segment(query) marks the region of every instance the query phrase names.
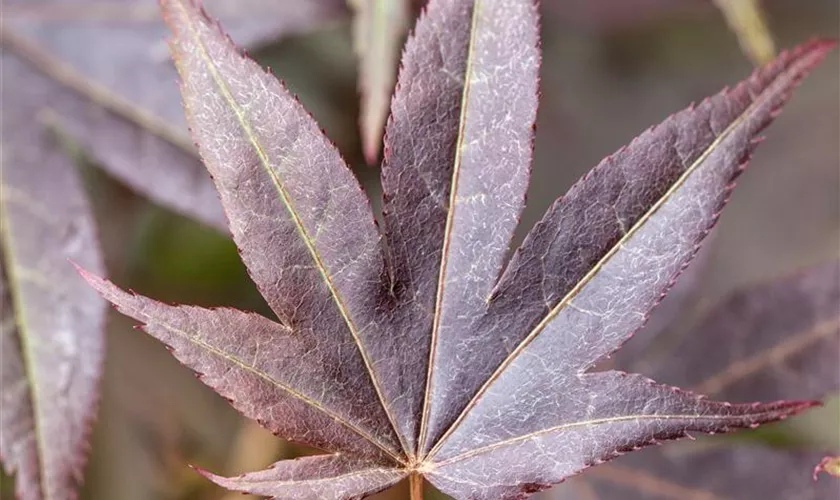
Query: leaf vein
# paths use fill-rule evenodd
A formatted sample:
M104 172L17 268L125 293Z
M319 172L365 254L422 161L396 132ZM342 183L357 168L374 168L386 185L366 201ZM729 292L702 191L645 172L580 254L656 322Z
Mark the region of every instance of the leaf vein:
M10 216L8 218L8 210L0 210L0 244L3 248L3 254L7 264L5 267L12 290L9 294L11 298L13 313L17 327L17 333L20 344L26 378L28 382L28 390L32 414L33 437L37 451L36 458L38 473L41 484L37 486L45 500L49 500L52 492L46 483L48 475L45 459L47 449L40 430L43 426L39 409L38 382L37 371L33 359L35 346L32 338L26 334L26 325L23 320L25 308L22 298L19 293L14 293L15 289L20 286L22 277L18 275L22 267L15 262L15 254L11 246ZM6 200L0 199L0 209Z
M441 314L446 276L446 271L453 229L455 209L458 199L459 178L463 155L467 116L467 110L472 80L475 45L481 4L480 0L476 0L473 8L466 65L463 81L462 97L457 136L447 215L444 232L436 295L428 365L421 423L419 451L421 454L425 445L428 429L428 419L433 371L441 320Z
M181 10L187 26L194 41L199 49L200 55L219 90L235 115L246 137L254 148L263 169L270 178L326 285L360 353L373 386L395 434L407 453L408 449L400 432L373 369L371 360L362 344L359 334L317 250L293 205L291 200L283 185L281 180L271 166L271 162L253 130L248 119L232 94L227 84L210 57L208 52L183 4L180 1L176 3Z
M769 93L766 89L721 133L685 171L674 183L607 252L543 318L508 356L473 397L458 417L438 442L429 454L430 457L439 450L441 446L461 423L483 395L507 368L561 311L569 304L612 258L684 184L687 180L708 158L717 148L726 139L762 104Z
M731 415L710 415L698 414L676 415L665 414L667 415L628 415L562 424L501 441L465 452L440 462L433 463L434 467L440 467L471 458L475 456L491 452L496 449L513 445L553 433L580 427L635 421L654 420L683 420L687 419L705 421L719 421L731 419Z
M377 474L398 473L404 477L405 473L396 469L374 468L351 472L325 478L309 479L304 479L279 481L271 479L251 480L247 480L248 484L269 484L275 487L304 485L328 481L332 482L356 476L364 476L372 474Z
M229 362L233 365L268 382L272 385L321 412L373 444L389 455L398 462L402 463L402 459L396 455L391 449L360 428L338 414L325 407L317 401L292 388L263 371L247 363L243 360L204 341L200 338L170 324L164 323L136 308L122 306L123 309L131 309L132 316L146 317L145 323L153 322L199 347Z

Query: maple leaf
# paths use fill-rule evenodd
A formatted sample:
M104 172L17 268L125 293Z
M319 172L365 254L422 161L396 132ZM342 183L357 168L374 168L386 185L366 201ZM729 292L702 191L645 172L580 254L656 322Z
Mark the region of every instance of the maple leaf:
M227 225L214 188L196 155L185 124L176 83L177 73L169 58L163 40L167 29L160 19L157 0L8 0L4 5L0 35L3 47L26 61L51 80L52 92L63 96L52 101L56 120L70 137L79 144L111 175L151 200L226 232ZM341 0L312 0L302 3L295 0L210 0L207 7L223 19L238 43L250 47L284 36L311 30L346 14Z
M791 276L735 293L684 336L683 343L652 361L655 379L691 387L698 392L733 400L761 399L778 400L797 393L820 399L840 389L837 367L840 350L840 263L832 262L813 267ZM622 458L613 464L596 469L570 482L569 498L686 498L709 499L787 498L812 499L829 498L837 489L830 479L813 483L812 471L821 454L799 450L782 450L752 446L718 446L647 450Z
M74 164L42 122L49 116L40 112L55 99L50 83L4 50L0 55L3 80L0 95L2 102L2 167L0 171L0 235L3 270L0 274L0 429L0 461L8 474L15 474L17 495L21 500L74 499L86 458L89 427L96 409L104 345L105 304L76 274L67 259L73 259L101 274L103 267L90 209ZM25 81L26 85L12 85L9 81Z
M611 355L609 359L605 361L605 367L614 367L627 371L641 372L634 363L640 359L645 360L644 354L662 336L668 334L675 325L678 318L690 311L690 304L699 299L700 291L698 285L707 270L711 252L715 249L715 231L705 238L703 245L692 259L691 264L679 275L679 279L662 300L649 314L644 326L633 334L631 341L622 345L621 349Z
M833 42L812 42L784 55L734 88L670 117L597 166L552 207L505 266L509 243L523 205L532 152L539 62L537 8L531 0L431 1L408 41L386 131L383 171L384 234L380 233L360 185L311 117L277 80L240 54L193 0L165 0L162 7L175 36L171 46L181 77L187 118L205 164L214 179L243 261L279 321L236 310L167 305L125 291L87 272L82 273L115 306L173 349L173 354L243 413L278 435L322 449L325 455L277 463L267 470L234 478L207 477L231 489L281 498L361 498L409 476L417 487L422 477L456 498L520 498L626 451L693 432L717 433L779 420L817 404L813 402L720 403L621 371L590 372L644 323L646 315L665 294L713 226L760 133L777 114L795 85L833 48Z

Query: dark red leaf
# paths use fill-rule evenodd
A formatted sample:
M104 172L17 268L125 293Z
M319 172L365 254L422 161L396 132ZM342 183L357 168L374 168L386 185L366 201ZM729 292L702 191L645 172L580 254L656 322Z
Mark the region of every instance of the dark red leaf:
M218 484L228 489L277 498L292 498L302 500L317 500L328 498L357 499L382 490L396 483L405 476L405 472L389 467L382 467L337 455L322 455L278 462L270 466L267 470L247 474L234 478L225 478L203 471L201 473Z
M702 246L687 268L679 275L674 285L660 303L653 308L643 327L632 336L627 343L622 345L620 350L611 355L610 365L626 371L642 371L637 368L644 359L642 355L654 344L675 327L676 320L684 314L691 314L691 305L699 299L699 285L708 267L709 256L713 248L714 232L705 239Z
M362 498L405 475L424 476L444 492L460 498L520 498L624 452L693 432L717 433L782 419L817 403L723 404L622 372L587 372L635 331L685 267L716 220L762 129L772 120L797 84L834 44L814 41L786 54L736 87L675 115L604 161L550 209L502 273L509 242L525 199L537 98L537 14L531 0L437 0L430 4L408 43L386 134L384 177L386 237L378 232L366 197L339 155L306 112L279 82L241 55L192 0L164 0L164 11L175 35L171 48L182 77L187 116L202 156L215 181L246 267L281 323L234 310L168 306L126 293L95 277L87 276L94 286L153 335L174 347L176 355L245 414L273 431L334 453L307 462L281 462L271 470L220 482L231 488L283 496L294 485L326 498Z
M787 53L740 85L673 116L636 138L630 145L601 162L556 203L532 231L513 258L490 299L486 313L458 331L451 344L445 347L451 368L439 360L435 370L445 370L457 391L440 389L449 393L443 422L453 422L448 435L457 430L468 412L474 416L484 411L504 417L494 402L517 387L517 406L542 414L531 405L544 400L544 394L552 394L620 346L644 321L645 315L659 300L694 253L715 222L762 129L767 126L803 75L834 45L816 42ZM481 399L495 401L482 410ZM485 424L499 432L503 424ZM491 349L475 349L478 344L495 346ZM484 439L494 439L480 431Z
M320 343L310 332L293 330L256 314L229 309L207 309L189 306L170 306L122 291L106 281L84 272L85 279L123 313L144 323L146 331L168 345L178 359L198 372L203 382L212 387L249 418L259 421L272 432L331 451L349 452L378 463L397 453L396 440L369 380L358 375L366 370L360 355L342 351L341 344L331 348L326 342Z
M479 326L493 286L497 280L524 203L532 153L533 129L537 106L537 87L539 62L537 13L532 1L498 2L441 1L430 4L407 44L386 136L386 149L382 175L385 219L397 297L408 305L401 310L412 358L404 361L413 398L421 397L428 376L425 399L413 405L412 418L423 408L422 452L442 433L448 414L458 409L474 391L476 382L459 380L465 376L486 377L493 368L494 356L475 361L467 352L482 358L488 350L499 351L497 341L469 335Z

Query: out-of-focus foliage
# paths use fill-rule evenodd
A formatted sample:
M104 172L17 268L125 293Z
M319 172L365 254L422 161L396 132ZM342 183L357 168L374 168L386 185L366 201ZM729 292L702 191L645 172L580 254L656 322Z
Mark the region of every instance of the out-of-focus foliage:
M648 361L644 366L652 367L650 375L663 382L690 387L696 392L733 401L744 401L751 398L770 400L784 399L795 393L800 397L823 398L840 390L836 368L840 349L840 263L835 261L804 270L792 275L740 291L715 308L668 352ZM840 485L830 478L814 481L810 468L822 453L840 451L840 446L827 440L822 451L782 450L735 442L720 443L695 450L685 447L659 448L620 458L615 462L571 481L568 498L612 498L643 499L658 495L664 498L720 498L747 499L764 497L795 498L803 500L829 498ZM559 494L551 498L567 498Z
M176 71L169 59L165 42L166 33L156 0L69 1L65 0L11 0L4 4L1 35L5 51L25 61L46 77L53 93L64 93L64 98L54 102L56 116L66 133L71 134L106 171L151 199L225 231L226 223L212 185L194 154L181 110ZM246 48L326 25L347 15L340 0L314 0L301 3L296 0L208 0L205 7L230 25L231 36Z
M365 156L368 162L373 164L378 158L383 133L396 80L400 51L411 21L411 0L349 0L354 10L354 46L359 62L359 87L361 98L360 132Z
M38 500L42 498L75 498L77 486L81 483L87 457L89 429L96 412L103 355L105 308L98 296L90 294L76 276L70 260L104 271L92 215L72 158L64 152L54 130L47 126L52 117L43 110L59 96L51 94L50 82L4 51L0 56L3 79L0 94L3 106L0 130L2 157L0 180L0 368L0 461L5 471L18 477L16 493L21 500Z
M720 8L731 28L737 36L743 50L748 57L757 65L765 64L775 56L775 44L764 13L761 7L761 0L715 0L716 5Z

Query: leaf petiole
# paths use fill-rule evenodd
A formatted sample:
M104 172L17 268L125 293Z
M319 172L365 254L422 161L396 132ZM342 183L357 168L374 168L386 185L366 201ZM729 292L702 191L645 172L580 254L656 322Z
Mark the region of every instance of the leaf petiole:
M410 494L410 500L423 500L423 476L413 473L409 476Z

